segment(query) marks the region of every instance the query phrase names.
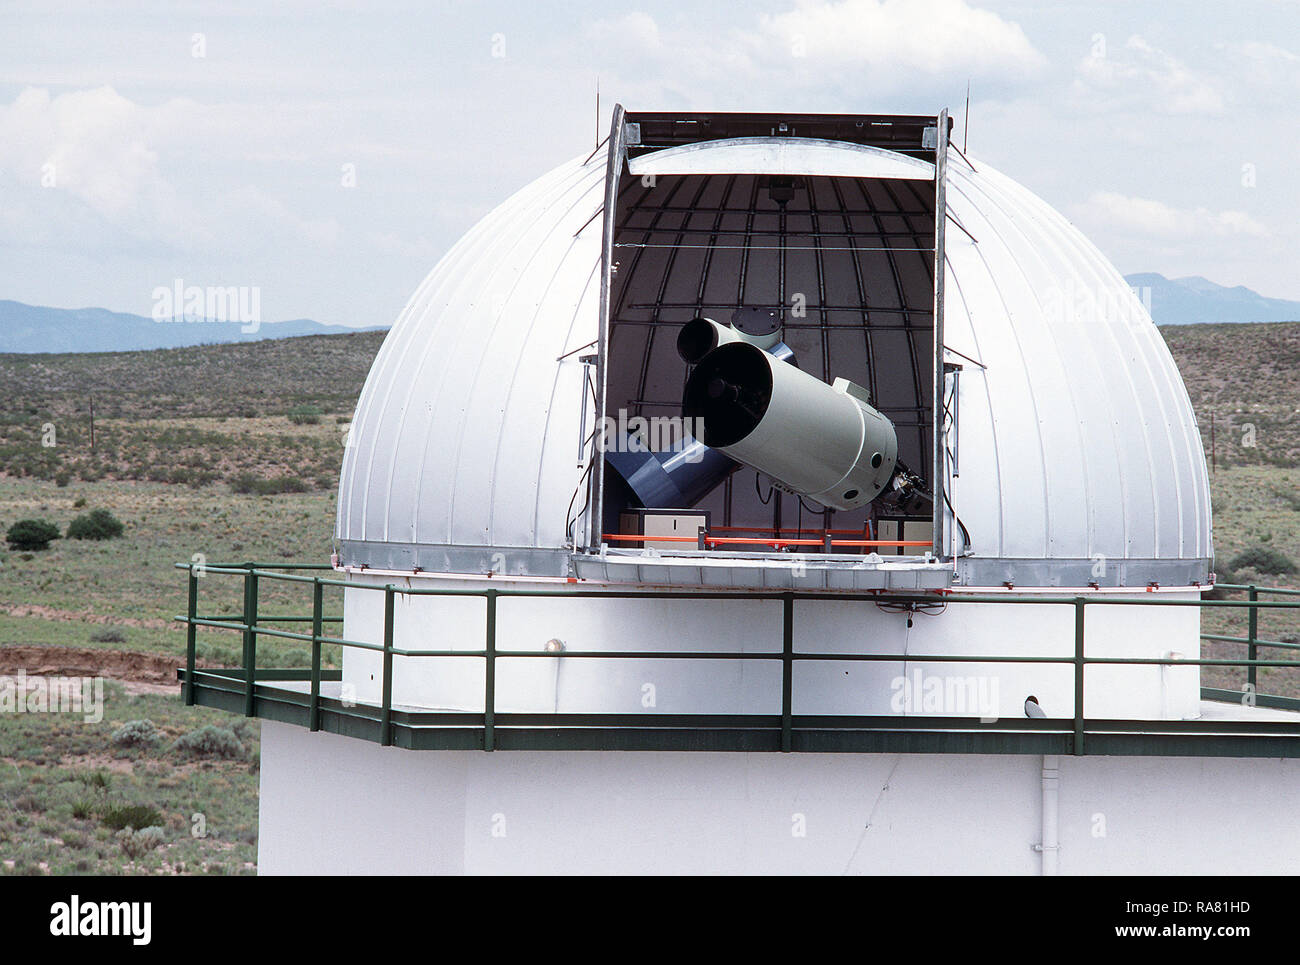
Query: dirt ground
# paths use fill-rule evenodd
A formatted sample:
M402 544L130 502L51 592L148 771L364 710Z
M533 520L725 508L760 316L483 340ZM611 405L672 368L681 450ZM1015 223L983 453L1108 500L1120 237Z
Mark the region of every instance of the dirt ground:
M12 675L21 670L29 677L51 676L102 677L121 682L129 693L174 693L179 687L176 672L182 661L177 657L112 649L51 646L0 645L0 675Z
M62 622L73 622L100 625L117 625L141 628L158 629L170 629L177 626L176 621L161 618L151 619L112 617L86 610L82 611L74 611L35 604L0 604L0 613L16 617L37 617L41 619Z

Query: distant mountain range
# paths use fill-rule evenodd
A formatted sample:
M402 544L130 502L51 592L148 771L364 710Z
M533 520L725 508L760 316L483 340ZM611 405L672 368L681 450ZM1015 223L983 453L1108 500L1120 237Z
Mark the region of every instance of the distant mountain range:
M1267 298L1244 286L1224 287L1199 276L1169 279L1158 273L1139 273L1125 276L1127 282L1141 294L1143 289L1150 289L1149 309L1155 322L1161 325L1208 323L1235 323L1289 321L1300 321L1300 301Z
M100 308L60 309L0 300L0 353L108 352L182 347L203 344L244 342L300 336L382 330L390 326L374 326L358 329L301 319L250 326L237 323L196 320L159 321L143 316L113 312ZM1149 310L1158 325L1300 321L1300 302L1265 297L1243 286L1224 287L1199 276L1170 279L1158 273L1135 273L1124 277L1144 298L1149 290Z
M321 323L307 319L265 323L257 326L197 319L157 321L149 317L113 312L101 308L63 309L28 305L14 301L0 300L0 353L32 353L105 352L184 347L202 344L244 342L306 335L335 334L388 328L382 325L359 329Z

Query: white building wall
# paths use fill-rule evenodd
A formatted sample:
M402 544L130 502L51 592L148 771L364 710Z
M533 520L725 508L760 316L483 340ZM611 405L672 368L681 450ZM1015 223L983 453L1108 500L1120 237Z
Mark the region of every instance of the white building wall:
M723 874L1035 874L1040 872L1041 758L1035 756L570 752L414 752L265 721L263 726L259 868L262 874L532 873ZM1300 808L1300 760L1061 757L1060 762L1060 874L1283 874L1300 870L1300 843L1292 817Z
M776 660L497 658L497 712L777 714L781 711L781 663ZM498 597L497 649L542 652L550 640L560 640L568 651L781 652L783 606L779 600L685 600ZM1050 717L1074 716L1074 671L1071 664L955 663L903 660L867 662L802 661L794 665L795 714L930 714L1022 718L1024 699L1033 693ZM794 651L809 653L1074 657L1074 612L1067 604L960 604L960 590L942 613L913 615L879 608L872 601L796 601ZM1198 716L1200 669L1094 665L1085 670L1086 715L1092 718L1184 719ZM1088 657L1199 658L1200 611L1193 607L1098 606L1086 608L1085 643ZM399 596L395 600L394 647L407 650L483 650L486 600L474 597ZM395 657L393 703L418 707L483 712L485 662L483 657ZM383 644L383 592L358 588L346 590L344 636L351 641ZM349 648L343 656L343 679L361 703L381 702L382 654ZM486 581L427 578L403 578L401 586L483 590ZM546 584L493 579L496 588L591 589L591 584ZM1140 600L1194 600L1200 592L1184 589L1138 594ZM933 679L945 687L945 701L936 707L921 699ZM1133 592L1088 590L1088 599L1133 598ZM352 579L378 586L395 578L363 573ZM1020 598L1069 595L1067 590L1017 593ZM916 694L909 702L900 680Z

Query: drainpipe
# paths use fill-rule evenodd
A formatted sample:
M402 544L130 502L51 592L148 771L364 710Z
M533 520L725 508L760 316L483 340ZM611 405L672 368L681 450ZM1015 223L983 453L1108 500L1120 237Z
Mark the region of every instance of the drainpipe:
M1059 757L1055 755L1044 755L1042 761L1041 783L1042 805L1041 816L1041 843L1038 847L1042 857L1041 872L1042 876L1055 876L1058 872L1059 837Z

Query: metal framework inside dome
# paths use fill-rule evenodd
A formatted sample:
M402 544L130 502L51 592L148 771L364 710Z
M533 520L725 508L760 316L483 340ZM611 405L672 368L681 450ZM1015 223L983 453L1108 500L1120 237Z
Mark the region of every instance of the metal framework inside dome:
M625 115L616 114L608 192L614 203L605 227L609 282L599 360L598 415L664 416L679 413L688 368L672 350L680 325L701 314L725 322L739 308L775 311L801 369L828 383L841 376L868 388L873 404L897 426L901 459L936 477L943 473L943 447L936 447L937 347L941 342L941 303L936 317L936 266L942 259L942 229L936 231L936 208L943 194L935 180L804 175L792 177L738 173L633 176L626 159L695 142L767 135L834 139L931 159L938 157L936 132L946 117L807 115ZM735 473L696 506L724 526L772 532L866 531L872 510L832 511L774 491L764 498L759 474L747 468ZM597 506L590 545L597 547L610 527L619 493L602 468L592 474L592 505ZM943 556L942 518L935 518L931 553Z

